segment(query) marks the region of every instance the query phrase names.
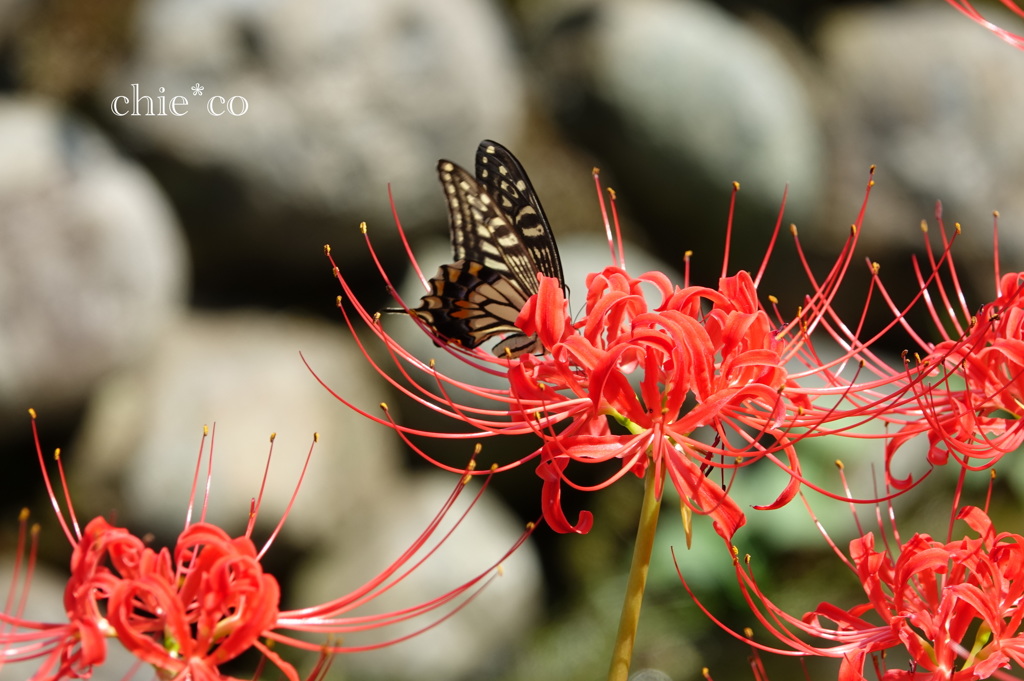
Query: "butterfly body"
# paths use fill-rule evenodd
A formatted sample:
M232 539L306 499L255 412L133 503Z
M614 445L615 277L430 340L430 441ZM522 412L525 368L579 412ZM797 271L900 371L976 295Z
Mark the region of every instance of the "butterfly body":
M420 318L441 340L472 349L496 336L506 336L491 350L498 357L514 357L522 354L543 352L543 346L535 336L527 336L513 324L526 301L538 291L537 273L556 278L564 286L564 278L556 244L542 207L522 166L508 150L496 142L485 140L478 146L475 177L451 161L441 160L438 165L438 173L448 204L454 263L443 265L428 283L429 291L410 312Z

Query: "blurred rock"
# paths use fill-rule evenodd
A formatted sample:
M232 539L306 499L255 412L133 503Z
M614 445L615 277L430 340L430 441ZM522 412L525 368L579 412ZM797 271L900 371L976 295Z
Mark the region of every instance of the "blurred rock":
M770 230L787 183L791 188L786 218L799 222L816 213L821 192L822 149L813 98L782 50L736 19L710 4L694 1L647 0L631 3L594 1L569 3L560 18L548 17L551 27L540 51L540 61L548 66L549 92L567 130L605 158L616 189L650 231L652 241L680 254L704 234L716 239L724 224L733 180L742 182L739 229Z
M920 250L922 238L917 225L925 218L934 227L935 202L942 200L946 224L961 222L965 228L955 257L976 262L987 292L991 294L991 213L1000 210L1000 235L1004 266L1018 268L1024 265L1024 195L1018 190L1024 179L1020 118L1024 103L1024 65L1018 52L942 3L904 3L887 5L862 5L833 13L817 35L824 70L836 93L829 124L833 146L831 160L833 218L827 221L825 235L844 233L859 208L869 164L879 166L863 237L876 258L897 248Z
M30 4L29 0L0 0L0 45L5 46L17 33L24 25L25 18L28 14Z
M628 681L672 681L671 677L659 670L651 669L643 669L630 676Z
M187 259L175 220L162 194L146 173L117 154L97 131L47 102L10 99L0 101L0 215L0 428L16 414L18 428L24 428L24 409L57 410L77 407L105 374L138 360L179 313L185 296Z
M203 424L215 425L213 478L208 517L227 528L244 529L251 499L258 494L272 431L276 433L271 472L259 514L263 531L277 523L294 490L314 432L321 436L285 529L286 536L303 545L333 539L346 519L387 498L390 480L402 467L393 433L346 408L321 387L302 363L300 352L322 379L339 392L371 410L383 399L382 385L340 327L281 315L237 312L216 315L195 314L167 333L144 364L107 382L91 406L78 443L68 450L78 507L92 515L116 511L119 522L134 523L162 537L175 537L183 525Z
M339 657L333 664L352 678L396 680L495 678L526 643L530 632L537 625L543 602L541 567L533 545L528 542L502 563L502 573L458 613L431 630L390 648ZM360 534L351 536L346 543L316 556L297 574L295 607L318 603L356 589L399 557L428 525L458 481L457 476L432 473L392 485L385 504L380 502L360 519ZM525 528L506 512L492 491L488 489L439 549L392 589L373 600L369 607L353 610L351 616L378 614L405 609L438 597L479 575L513 546ZM377 643L419 630L442 615L449 607L388 629L349 634L343 641L347 646ZM447 514L441 528L450 528L477 489L475 483L463 490L457 506Z
M155 0L140 8L134 57L110 78L98 101L115 127L127 133L137 148L157 157L172 194L182 206L193 241L213 266L240 266L239 249L274 253L274 268L307 268L321 245L362 221L385 224L393 235L386 191L390 182L405 226L413 230L444 215L434 168L442 155L470 159L482 137L514 138L522 123L524 104L523 86L507 29L493 4L464 0L425 4L411 0L357 0L340 3L327 0L262 0L258 2ZM133 84L158 107L178 96L189 103L178 107L179 115L149 115L149 100L143 100L136 116ZM117 107L122 117L109 109L118 96Z
M75 0L40 0L22 3L24 11L5 18L4 4L11 5L11 0L0 0L0 25L7 19L16 21L12 51L14 78L23 89L65 101L75 100L90 93L96 88L112 65L122 60L128 51L129 28L137 5L137 0L107 0L103 2L79 2ZM4 32L0 28L0 42Z

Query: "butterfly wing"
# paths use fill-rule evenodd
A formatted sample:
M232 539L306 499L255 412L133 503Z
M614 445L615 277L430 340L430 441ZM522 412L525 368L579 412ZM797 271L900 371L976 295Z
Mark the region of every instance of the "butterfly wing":
M527 299L538 291L537 272L554 277L564 284L558 252L542 207L522 166L506 148L486 139L478 146L475 178L458 165L446 160L438 161L438 173L448 203L454 263L442 266L429 283L430 289L413 312L441 338L473 349L491 337L502 335L506 337L492 350L497 357L514 356L544 349L536 337L524 334L513 324Z
M543 346L535 336L527 336L513 324L529 296L515 281L492 269L476 262L460 260L440 267L437 274L429 281L430 291L421 299L420 306L411 311L427 324L439 338L472 349L494 336L505 335L504 339L491 350L495 356L502 357L543 352Z
M516 282L531 295L537 291L536 273L538 269L532 255L518 232L515 224L483 186L464 169L449 161L443 160L438 163L438 174L448 200L453 257L457 261L477 262L505 275Z
M478 147L476 159L476 172L478 182L485 187L489 195L498 205L503 214L509 218L522 243L532 258L534 270L532 278L536 279L536 272L555 278L564 285L564 277L560 258L553 234L539 199L523 167L516 157L504 146L491 140L484 140Z

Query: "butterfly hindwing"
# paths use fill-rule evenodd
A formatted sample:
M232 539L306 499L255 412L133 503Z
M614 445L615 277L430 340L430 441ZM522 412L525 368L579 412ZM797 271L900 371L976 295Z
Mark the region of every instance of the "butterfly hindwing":
M494 348L494 355L505 357L507 348L512 357L528 352L543 352L543 347L535 336L526 336L513 323L529 296L512 280L498 272L479 263L460 260L440 267L437 274L429 281L430 292L422 298L420 306L413 311L440 337L468 348L474 348L493 336L506 335L505 339Z

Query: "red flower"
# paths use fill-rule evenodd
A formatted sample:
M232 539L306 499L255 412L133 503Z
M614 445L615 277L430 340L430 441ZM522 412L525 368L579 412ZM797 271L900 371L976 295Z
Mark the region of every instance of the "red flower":
M36 435L37 451L47 487L58 518L72 546L71 574L64 593L66 623L44 623L25 619L21 613L24 598L11 598L0 618L0 663L42 659L32 680L85 678L106 661L106 638L115 638L141 662L154 666L160 678L201 681L227 681L219 667L251 649L259 652L291 681L299 680L298 671L270 648L270 642L320 653L320 662L308 678L318 678L325 671L331 655L386 646L429 629L464 606L495 573L497 563L482 574L432 600L401 611L367 616L347 615L398 584L455 530L450 527L436 536L441 521L457 499L469 476L464 477L428 527L398 559L359 589L328 602L297 610L280 611L280 590L276 578L264 572L260 561L285 518L261 550L251 540L262 492L253 503L246 535L234 538L204 519L187 523L173 550L151 548L140 538L102 518L94 518L80 531L70 503L66 514L60 510ZM448 609L414 633L355 648L331 641L319 644L299 639L289 632L319 632L336 639L343 633L376 629L430 614L440 607ZM18 566L28 554L28 575L33 571L37 531L32 533L32 548L25 550L27 512L23 514ZM192 497L199 481L197 468ZM468 509L455 522L456 528Z
M468 427L468 432L450 433L416 430L363 410L347 398L332 392L343 403L402 434L418 452L437 466L450 468L416 448L413 437L480 438L533 432L541 442L529 455L498 467L500 471L534 461L543 483L542 508L546 522L558 532L588 532L593 520L585 510L574 523L566 518L561 503L563 484L587 491L608 485L629 474L642 476L650 465L658 481L657 495L667 475L691 511L712 515L719 533L728 538L745 518L710 470L719 468L729 477L739 468L766 458L790 473L791 481L765 509L781 506L792 499L804 481L792 443L810 435L845 431L890 409L917 407L906 372L891 367L870 352L871 339L861 340L856 327L845 325L832 308L851 261L864 219L863 207L829 275L818 280L803 260L812 293L792 320L761 304L756 290L781 228L781 214L759 273L741 271L728 277L728 241L718 288L672 284L664 274L655 271L634 278L625 270L621 248L606 219L606 231L615 264L587 277L586 305L578 322L572 322L560 283L539 274L539 292L526 302L515 324L527 335L537 337L546 353L498 359L486 352L448 345L442 350L496 378L499 387L473 385L440 372L399 345L358 301L332 258L333 272L345 292L338 305L369 362L397 390L436 414ZM395 370L376 361L355 330L359 317L385 345ZM574 482L570 464L604 464L607 478L589 486ZM811 339L813 333L844 348L835 360L822 361ZM862 366L854 381L839 377L847 365ZM619 233L612 202L614 234ZM388 282L370 245L370 253ZM843 426L830 425L847 418Z
M889 538L881 527L881 543L871 531L850 542L848 557L832 546L863 587L867 599L849 609L826 601L799 619L774 604L759 588L750 569L734 558L737 577L747 603L761 624L787 648L779 649L749 642L749 638L729 630L705 609L705 613L734 636L768 652L840 658L839 681L868 681L863 667L870 660L879 681L964 681L994 677L1009 678L1001 670L1013 668L1018 675L1024 666L1024 535L997 533L985 510L966 505L954 516L971 530L966 536L939 541L926 534L916 534L903 543L894 527ZM910 657L908 670L886 669L886 661L899 658L884 653L901 648ZM818 642L804 641L809 636Z
M65 591L65 606L69 612L88 612L94 614L87 621L96 623L95 613L105 613L110 633L139 659L154 666L165 678L222 679L217 667L253 647L280 664L288 679L298 679L296 671L268 650L260 638L276 626L280 593L278 583L272 576L264 574L254 544L248 537L230 538L223 530L207 523L192 524L183 531L172 555L166 548L156 552L126 530L111 526L104 518L95 518L87 525L71 556L71 577Z
M869 599L870 609L887 622L892 635L908 650L918 669L929 672L934 679L988 679L996 670L1024 662L1024 632L1020 629L1024 614L1024 536L1007 533L997 534L987 514L978 507L965 507L956 515L979 535L944 543L919 533L903 544L894 560L886 551L876 550L874 534L868 534L851 543L850 554ZM852 616L868 610L866 605L846 611ZM890 678L909 677L895 672Z
M929 248L927 269L915 262L918 280L937 333L943 340L935 344L904 323L904 327L922 347L917 365L912 371L920 379L913 385L919 405L916 417L912 411L907 419L897 420L899 431L886 443L886 468L888 472L897 453L906 443L918 437L926 437L928 444L928 460L933 465L945 465L951 456L966 469L977 470L989 467L1024 444L1024 273L1000 274L998 241L996 237L994 270L998 295L975 314L970 313L950 251L952 239L947 238L942 221L940 205L936 212L944 248L938 258ZM889 474L888 483L900 489L910 484L910 478L897 478Z
M529 334L536 332L549 352L541 357L528 356L509 369L511 395L521 404L544 404L545 414L572 419L570 426L557 432L537 429L543 441L537 473L544 479L545 519L558 531L587 531L590 520L586 515L575 526L567 522L557 502L569 462L588 463L617 460L621 468L608 482L630 471L642 476L649 463L664 471L696 511L712 513L726 537L744 522L741 511L722 491L720 483L706 476L708 459L717 454L745 457L744 466L764 455L747 440L731 449L729 425L777 420L784 406L780 394L788 383L782 360L783 343L778 339L766 313L758 306L753 281L746 271L722 280L718 290L699 287L674 288L663 274L650 273L634 280L621 268L611 267L588 278L587 303L581 325L573 327L564 316L567 305L555 280L543 279L537 303L528 305L521 316L523 330ZM710 427L723 444L715 450L690 436L701 427ZM652 284L661 296L658 305L649 305L642 284ZM629 434L613 435L608 418L618 422ZM795 481L779 503L795 494ZM789 462L798 473L795 455ZM521 414L528 422L531 411Z
M940 362L963 381L965 388L950 391L949 421L961 452L970 456L990 458L1015 450L1024 442L1024 316L1024 273L1008 273L1001 278L998 295L994 301L986 304L972 320L972 325L966 337L955 340L948 340L935 345L927 359Z

